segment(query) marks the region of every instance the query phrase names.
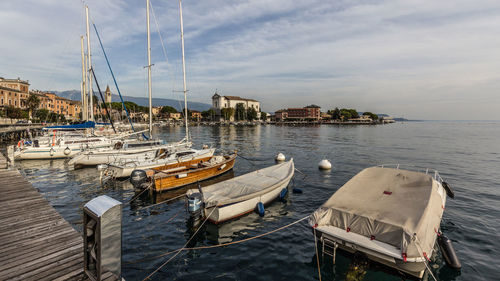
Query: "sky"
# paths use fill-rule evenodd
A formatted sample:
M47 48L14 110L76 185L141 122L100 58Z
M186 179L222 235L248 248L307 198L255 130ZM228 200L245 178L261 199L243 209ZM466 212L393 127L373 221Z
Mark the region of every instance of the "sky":
M273 112L279 109L317 104L325 111L336 107L349 108L411 119L448 120L499 120L500 107L500 1L446 1L381 0L377 1L255 0L183 0L183 9L188 100L211 104L211 97L216 91L220 94L245 97L259 100L264 111ZM147 97L146 0L21 0L17 1L2 1L0 12L1 37L0 42L0 77L29 80L31 89L50 90L79 90L81 81L81 57L80 36L85 35L85 2L89 7L91 20L96 24L122 94L141 97ZM152 0L151 28L153 97L181 99L182 81L179 5L177 0ZM110 85L113 93L117 93L95 34L91 26L91 50L94 67L100 86Z

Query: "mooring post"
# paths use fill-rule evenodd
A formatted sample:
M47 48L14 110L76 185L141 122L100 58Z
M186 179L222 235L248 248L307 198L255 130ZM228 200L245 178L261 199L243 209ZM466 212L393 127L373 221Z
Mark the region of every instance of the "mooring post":
M122 203L108 196L104 195L93 199L84 206L83 211L84 265L85 274L92 280L99 281L111 275L117 280L121 280L121 242L122 234L121 230L122 226Z

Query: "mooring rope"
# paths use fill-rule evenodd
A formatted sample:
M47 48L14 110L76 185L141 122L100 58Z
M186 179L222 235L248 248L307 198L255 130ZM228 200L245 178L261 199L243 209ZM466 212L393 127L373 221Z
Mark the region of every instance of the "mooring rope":
M129 201L124 204L127 205L128 205L133 201L142 195L145 191L149 190L150 189L149 187L145 189L136 195L133 196Z
M317 245L317 244L316 227L313 227L314 236L315 242L315 248L317 264L318 269L319 281L321 281L321 273L319 259L319 255Z
M158 203L142 207L139 208L139 210L145 209L160 205L177 199L181 197L185 196L185 194L181 194L181 195L174 197Z
M151 260L172 254L180 250L194 250L207 249L223 247L235 244L237 244L260 238L292 226L310 217L306 216L289 224L265 233L250 237L240 240L229 242L221 244L206 246L202 246L187 248L182 248L164 253L156 256L150 257L129 262L124 262L124 264L133 264Z
M427 257L425 253L422 249L420 244L419 241L418 237L415 234L414 236L416 244L415 242L415 244L420 256L420 251L422 254L423 259L424 257L424 263L427 269L434 280L437 281L436 277L434 275L431 270L430 266L428 264Z
M151 277L163 267L169 263L172 260L180 253L182 252L182 251L196 235L198 232L206 222L211 215L216 209L217 208L213 208L212 212L208 215L192 236L187 241L182 248L178 249L176 254L174 255L164 263L161 265L154 271L144 279L142 281L147 280Z

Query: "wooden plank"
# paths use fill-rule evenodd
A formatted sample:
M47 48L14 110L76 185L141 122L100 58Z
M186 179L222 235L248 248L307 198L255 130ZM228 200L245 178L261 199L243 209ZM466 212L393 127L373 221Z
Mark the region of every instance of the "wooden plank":
M20 263L41 259L48 255L61 252L70 247L82 247L81 241L61 241L61 243L53 245L48 245L42 248L38 249L41 250L36 252L31 255L25 255L16 259L12 259L4 263L0 267L0 271L5 270L18 265ZM82 251L83 253L83 248Z
M85 276L84 278L84 274L83 267L74 267L76 268L71 268L71 272L70 270L69 273L66 274L53 279L53 281L74 280L80 280L84 279L87 280L89 279ZM83 276L81 277L79 279L79 276Z
M45 265L50 267L51 267L56 271L78 264L82 264L82 257L80 256L70 256L70 257L56 261L52 263ZM11 280L39 280L44 277L50 272L47 272L47 271L45 266L43 266L33 270L25 273L15 277Z
M56 279L65 280L77 278L81 280L85 279L83 272L83 240L80 234L52 208L45 198L16 170L0 170L0 242L0 280L10 279L17 280L51 280Z
M66 240L68 239L68 235L73 235L71 230L69 229L64 229L64 230L34 239L28 239L20 240L15 243L11 243L6 245L2 245L1 249L0 247L0 252L5 252L12 251L18 248L26 247L31 246L38 246L39 244L52 243L56 243L56 239L57 240L62 237Z
M4 270L5 269L0 269L0 279L4 279L11 278L19 274L27 272L35 269L44 264L50 263L67 257L76 255L80 255L84 252L80 244L66 249L62 251L59 251L43 257L43 258L35 260L31 260L27 258L22 260L18 260L16 265L9 264L10 267Z
M6 255L0 256L0 263L2 263L20 256L25 255L31 255L31 253L38 252L50 247L63 243L73 243L74 240L77 243L82 243L82 241L74 239L68 242L67 236L63 235L55 238L57 239L47 240L45 244L44 242L41 246L40 243L36 243L28 245L23 245L23 247L17 247L17 251L6 251Z

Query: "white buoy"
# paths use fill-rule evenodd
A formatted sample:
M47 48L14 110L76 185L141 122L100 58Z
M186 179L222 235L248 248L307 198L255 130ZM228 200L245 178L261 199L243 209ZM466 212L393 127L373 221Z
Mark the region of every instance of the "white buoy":
M275 160L281 162L281 161L285 161L286 159L285 155L284 154L280 152L280 153L277 154L275 158Z
M331 162L326 159L324 159L319 162L318 166L320 170L330 170L332 167Z

